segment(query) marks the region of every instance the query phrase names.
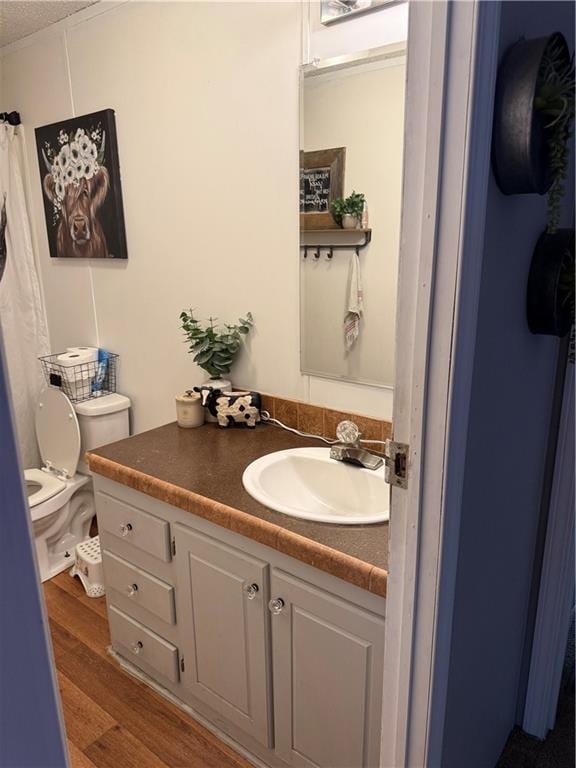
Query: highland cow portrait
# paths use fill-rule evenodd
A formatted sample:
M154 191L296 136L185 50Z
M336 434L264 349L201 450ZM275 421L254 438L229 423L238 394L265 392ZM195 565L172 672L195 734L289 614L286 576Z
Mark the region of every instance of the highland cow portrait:
M64 258L127 258L115 122L113 110L105 110L36 129L36 139L51 257Z

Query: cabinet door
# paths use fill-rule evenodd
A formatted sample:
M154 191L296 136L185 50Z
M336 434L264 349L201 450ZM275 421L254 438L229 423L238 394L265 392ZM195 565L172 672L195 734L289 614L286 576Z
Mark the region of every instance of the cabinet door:
M272 646L276 753L289 765L307 768L375 768L379 765L384 636L384 622L382 618L273 568L271 580ZM283 604L277 604L275 614L273 602L279 599Z
M268 588L268 564L178 524L174 528L176 545L177 605L180 627L181 651L184 657L184 671L181 676L182 684L195 697L204 702L265 745L269 745L269 695L267 610Z

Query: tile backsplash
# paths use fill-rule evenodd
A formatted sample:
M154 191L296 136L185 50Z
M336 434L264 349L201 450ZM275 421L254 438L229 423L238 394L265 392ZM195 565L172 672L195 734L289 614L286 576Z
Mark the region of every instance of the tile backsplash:
M262 409L268 411L272 417L282 422L287 426L304 432L329 438L335 438L338 423L343 420L352 420L358 425L363 439L372 440L386 440L392 436L392 426L391 422L348 412L339 411L298 401L291 400L262 393ZM372 450L378 450L382 447L374 446Z

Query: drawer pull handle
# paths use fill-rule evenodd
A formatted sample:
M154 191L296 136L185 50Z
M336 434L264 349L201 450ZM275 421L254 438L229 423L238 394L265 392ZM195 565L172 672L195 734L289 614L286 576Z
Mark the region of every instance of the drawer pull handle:
M134 584L128 585L127 589L126 589L128 596L133 597L138 591L138 586L135 582Z
M143 648L143 643L140 641L137 642L131 645L131 649L134 654L139 654Z
M245 591L248 599L250 600L254 600L259 592L259 586L255 583L251 583L245 587Z
M120 531L122 536L125 537L133 530L133 527L131 523L124 523L120 525Z
M276 615L281 613L285 606L285 601L281 598L274 598L269 601L268 606L269 609L272 614Z

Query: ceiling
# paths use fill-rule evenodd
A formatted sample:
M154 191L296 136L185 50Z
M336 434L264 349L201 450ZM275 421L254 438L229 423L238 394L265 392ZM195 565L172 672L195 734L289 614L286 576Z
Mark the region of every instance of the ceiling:
M21 39L93 4L99 0L0 0L0 47Z

